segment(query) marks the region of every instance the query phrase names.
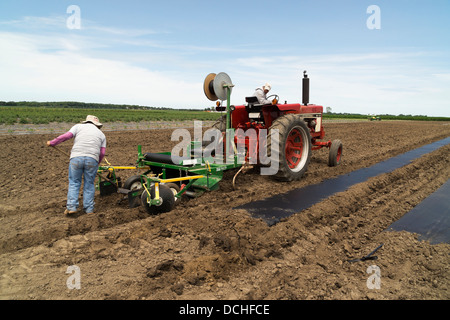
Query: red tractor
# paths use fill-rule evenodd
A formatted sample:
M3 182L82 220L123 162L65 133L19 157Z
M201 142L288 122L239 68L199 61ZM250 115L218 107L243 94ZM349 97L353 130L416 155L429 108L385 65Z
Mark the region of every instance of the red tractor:
M278 161L277 166L278 170L274 177L279 180L292 181L300 179L307 169L311 156L311 151L325 147L329 148L328 166L335 166L340 163L342 154L342 144L340 140L326 141L318 141L325 137L323 126L323 106L309 104L309 79L304 70L302 104L298 103L290 104L286 103L280 104L277 94L267 98L273 97L272 104L261 105L256 97L247 97L245 105L230 106L230 96L233 85L227 75L223 73L207 75L204 84L204 92L210 101L223 100L229 101L227 107L222 107L218 102L217 111L228 111L214 126L222 131L226 129L234 129L236 133L235 138L235 144L244 143L246 152L245 160L256 159L258 165L267 165L261 161L259 149L263 147L266 148L268 156L273 156L271 152L273 144L278 144L278 153L275 157L271 157L272 161ZM267 139L260 139L260 134L267 134ZM246 134L250 129L256 136ZM261 141L265 141L265 145L261 145Z

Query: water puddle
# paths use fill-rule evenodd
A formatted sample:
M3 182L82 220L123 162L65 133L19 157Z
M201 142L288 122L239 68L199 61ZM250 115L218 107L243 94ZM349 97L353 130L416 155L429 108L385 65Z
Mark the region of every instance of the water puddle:
M293 190L283 194L245 204L234 208L235 209L246 209L253 217L262 219L270 226L276 224L282 219L290 216L295 213L302 211L338 192L344 191L355 184L363 182L372 177L393 171L406 165L412 161L422 156L450 143L450 137L441 140L407 152L398 156L385 160L370 167L357 170L350 173L326 180L318 184L307 186L303 188Z
M419 240L424 240L428 241L432 244L443 243L450 243L450 179L444 185L397 221L387 228L386 231L406 231L419 234Z

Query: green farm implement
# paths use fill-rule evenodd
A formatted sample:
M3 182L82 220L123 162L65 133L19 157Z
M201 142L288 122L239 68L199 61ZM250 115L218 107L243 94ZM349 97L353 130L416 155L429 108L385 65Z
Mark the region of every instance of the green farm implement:
M155 214L170 211L181 201L182 196L196 197L207 191L213 191L219 189L219 183L222 179L224 171L243 166L238 161L237 157L233 155L233 162L221 164L213 163L214 157L191 158L187 160L177 157L172 157L170 153L142 153L141 146L138 146L138 158L136 167L100 166L98 170L99 176L97 187L103 196L117 191L128 195L130 208L142 204L148 213ZM131 176L122 184L116 172L120 170L135 170L137 169L143 170L142 174ZM190 150L194 151L196 142L192 142ZM108 173L105 178L103 173Z

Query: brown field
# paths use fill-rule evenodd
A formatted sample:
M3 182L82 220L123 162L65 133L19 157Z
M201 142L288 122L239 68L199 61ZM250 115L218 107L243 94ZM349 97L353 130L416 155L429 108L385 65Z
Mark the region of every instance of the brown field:
M224 299L286 299L291 300L314 299L445 299L450 299L449 244L432 245L407 232L388 232L384 230L445 183L450 178L450 144L426 155L395 171L377 176L333 196L271 227L252 217L244 210L232 210L235 206L318 182L368 166L450 135L450 124L443 122L389 122L328 123L325 127L326 139L340 139L345 147L341 166L331 168L327 166L328 150L314 151L308 171L300 182L284 183L259 175L257 168L237 178L238 191L231 188L234 172L227 172L219 190L208 193L196 199L186 199L171 212L151 217L141 208L129 209L123 195L115 194L105 197L96 196L96 214L64 217L67 186L68 157L44 145L46 141L54 138L55 134L7 135L0 136L1 191L0 214L0 299ZM134 165L137 155L137 145L141 143L144 152L170 151L176 143L170 141L172 129L161 130L106 131L108 142L106 159L113 165ZM81 289L70 290L66 285L68 266L77 265L81 272ZM381 273L381 289L369 289L366 284L369 277L367 267L377 265ZM385 245L376 253L378 260L350 263L346 260L363 257L381 244ZM59 146L68 153L73 142L68 141ZM120 175L124 180L135 172L121 170Z

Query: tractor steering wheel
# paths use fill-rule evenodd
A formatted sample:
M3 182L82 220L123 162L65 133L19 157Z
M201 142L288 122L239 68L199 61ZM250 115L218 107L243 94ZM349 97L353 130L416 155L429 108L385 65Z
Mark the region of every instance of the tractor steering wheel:
M272 100L274 99L269 99L269 98L274 97L275 100L276 99L278 104L279 100L280 102L279 97L277 94L273 94L265 98L268 100Z

